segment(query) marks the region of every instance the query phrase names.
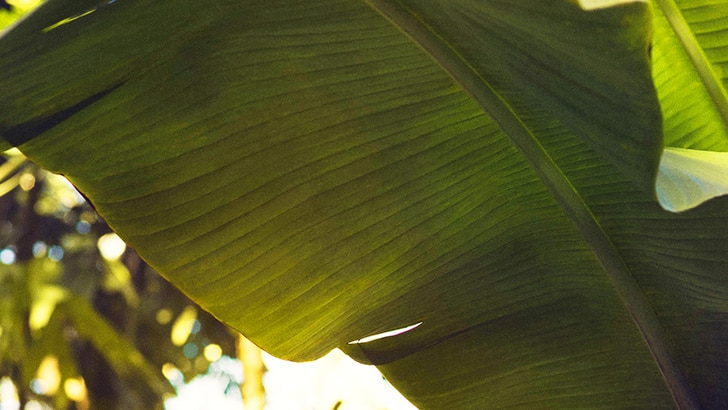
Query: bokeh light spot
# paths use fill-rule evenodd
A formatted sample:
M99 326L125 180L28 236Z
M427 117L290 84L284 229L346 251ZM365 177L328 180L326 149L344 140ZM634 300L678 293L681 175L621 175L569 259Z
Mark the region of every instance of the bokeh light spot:
M20 176L19 182L18 182L21 189L25 191L29 191L35 186L36 180L35 176L31 173L24 173L24 174Z
M208 361L213 362L221 358L222 356L222 348L217 344L210 344L205 347L203 352L204 356Z
M91 230L91 224L86 221L82 220L78 222L77 223L75 227L76 231L81 234L86 234L90 232Z
M48 253L48 257L52 260L57 262L63 259L64 255L64 251L62 247L55 245L54 245L49 248Z
M182 346L187 341L196 321L197 315L197 309L192 305L186 307L176 320L172 327L170 336L172 343L176 346Z
M31 383L31 388L35 393L43 395L54 395L57 391L60 385L61 377L58 358L52 355L47 355L42 361L38 369L36 378Z
M120 258L126 249L126 245L120 237L114 233L108 233L100 237L97 242L97 246L103 258L110 261L114 261L120 259Z
M64 383L64 391L69 399L74 401L79 402L86 400L87 396L87 392L85 384L83 378L68 378Z
M34 256L37 257L41 257L45 256L48 250L48 246L45 242L41 241L38 241L33 244L32 251Z
M173 315L172 311L169 309L164 308L157 311L156 316L156 321L161 325L165 325L169 323L172 319Z
M183 348L183 355L189 359L193 359L198 356L199 352L199 347L194 343L186 343Z
M190 331L190 334L197 334L201 329L201 323L198 321L200 320L194 320L192 327Z
M172 385L176 386L180 385L184 383L184 376L182 372L174 365L170 363L165 363L162 367L162 372L165 377Z
M14 263L16 259L16 254L12 249L6 248L1 251L0 252L0 262L6 265L10 265Z

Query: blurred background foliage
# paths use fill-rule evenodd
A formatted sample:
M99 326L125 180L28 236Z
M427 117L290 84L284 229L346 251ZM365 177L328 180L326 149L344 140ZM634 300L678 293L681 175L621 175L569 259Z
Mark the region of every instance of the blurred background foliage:
M0 395L8 396L9 386L14 387L18 408L45 408L68 409L109 408L122 409L163 408L163 400L174 395L174 387L208 371L209 364L224 355L235 356L236 335L170 285L124 244L64 178L44 171L28 161L17 150L11 150L0 159L0 336ZM0 402L8 402L8 397L0 397ZM231 379L231 388L239 388Z

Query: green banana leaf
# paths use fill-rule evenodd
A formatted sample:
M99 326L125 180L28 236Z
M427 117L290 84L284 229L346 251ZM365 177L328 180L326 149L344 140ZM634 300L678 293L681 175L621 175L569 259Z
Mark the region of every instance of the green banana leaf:
M201 305L273 355L293 360L314 360L337 346L361 362L376 364L400 391L420 408L721 408L728 401L728 201L719 187L705 191L695 162L726 170L726 35L728 2L601 2L502 0L403 0L219 1L208 4L186 0L51 0L0 39L0 136L47 169L66 175L94 204L110 225L154 267ZM678 173L698 186L684 192ZM367 337L405 327L408 331L379 338ZM660 165L664 145L673 153Z
M664 117L664 140L667 147L661 162L661 172L657 179L657 188L660 202L666 209L677 210L689 209L709 198L725 194L728 190L728 134L728 37L722 32L726 27L725 21L728 17L728 5L724 2L707 3L701 2L679 2L660 0L655 2L655 25L653 55L654 60L653 73Z

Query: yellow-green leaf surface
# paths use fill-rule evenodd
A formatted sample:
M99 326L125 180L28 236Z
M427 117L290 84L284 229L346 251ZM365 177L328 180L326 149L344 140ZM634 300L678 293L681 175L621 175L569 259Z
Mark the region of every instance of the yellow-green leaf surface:
M720 0L704 1L686 0L656 0L654 45L652 51L654 61L653 73L664 117L664 140L667 147L692 150L685 162L667 151L661 162L661 175L656 182L661 204L668 209L681 211L697 205L713 197L728 194L728 187L713 180L704 182L698 175L703 171L692 169L692 160L701 156L710 164L711 172L720 179L728 173L728 154L715 154L728 151L728 34L728 2ZM686 183L665 185L661 183L672 180L679 174L687 175Z
M728 26L728 2L719 0L655 0L655 38L652 50L654 61L654 75L664 113L665 129L665 144L670 147L722 151L728 151L728 54L728 37L725 32Z
M1 40L0 135L43 166L66 175L87 195L112 227L157 269L204 307L274 355L295 360L312 360L338 346L360 361L377 364L392 383L420 408L715 408L728 401L728 200L719 197L678 215L662 210L652 193L663 144L661 109L653 83L649 52L653 18L651 5L643 2L583 8L575 1L405 0L220 1L208 4L183 0L50 1ZM376 339L370 336L415 325L406 332Z

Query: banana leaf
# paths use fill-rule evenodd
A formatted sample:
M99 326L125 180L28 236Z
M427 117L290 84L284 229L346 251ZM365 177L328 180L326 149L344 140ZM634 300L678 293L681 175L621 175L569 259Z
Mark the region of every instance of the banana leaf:
M292 360L312 360L337 347L361 362L374 364L419 408L721 408L728 400L728 201L719 183L728 162L726 97L728 2L513 0L403 0L219 1L207 4L186 0L50 0L0 39L0 137L46 168L67 176L129 245L196 302L273 355Z

